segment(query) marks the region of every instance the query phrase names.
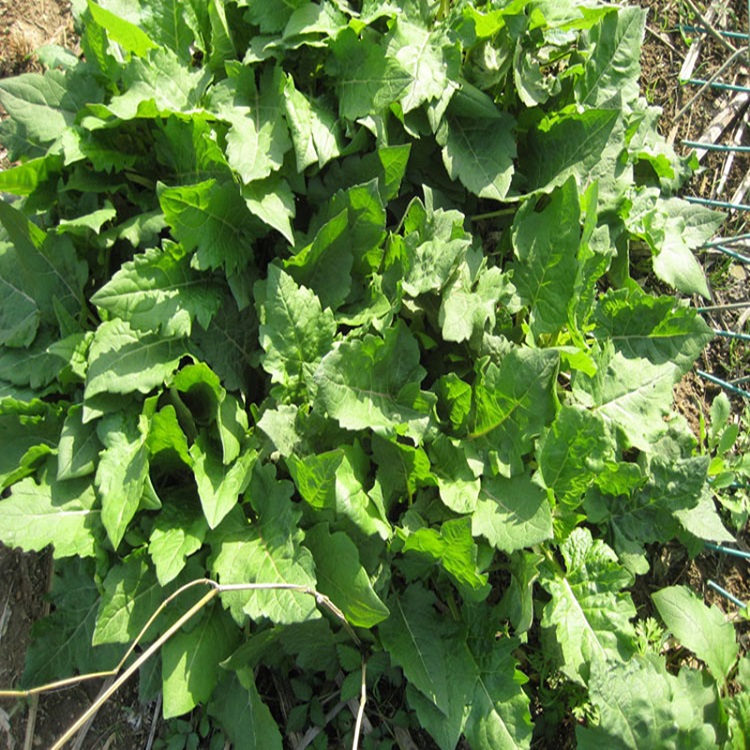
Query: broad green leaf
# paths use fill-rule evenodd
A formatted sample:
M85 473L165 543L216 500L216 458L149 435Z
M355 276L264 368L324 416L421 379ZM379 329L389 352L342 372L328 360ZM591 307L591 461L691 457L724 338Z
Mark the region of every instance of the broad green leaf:
M545 104L551 97L561 93L561 82L559 77L550 73L549 68L543 69L535 50L524 49L524 45L517 43L513 57L513 78L519 98L525 106L532 107Z
M451 439L440 433L430 445L429 454L432 464L431 471L436 480L441 500L448 507L456 513L471 513L476 510L480 491L480 475L483 467L475 458L471 457L470 451L465 443Z
M215 690L207 710L218 722L235 747L247 750L283 750L282 737L275 721L269 709L263 702L255 684L255 679L251 669L242 669L228 679L224 679Z
M53 478L56 472L49 466L39 483L31 477L26 477L12 486L10 497L0 501L0 539L8 547L20 547L26 551L40 551L53 544L55 557L94 556L102 538L101 511L95 507L96 496L90 482L84 478L60 482Z
M716 606L709 607L689 589L684 586L671 586L652 593L652 598L660 615L669 629L682 645L694 652L698 658L704 661L718 683L724 684L737 658L739 648L736 639L734 626Z
M435 479L432 474L429 458L422 448L418 448L382 438L378 436L372 436L372 454L378 466L377 476L382 488L384 496L387 501L401 501L405 497L412 501L415 493L419 487L435 485Z
M226 64L227 78L213 87L210 96L211 110L231 125L226 137L227 144L226 151L228 162L246 184L263 179L282 167L284 155L292 145L289 138L286 123L283 116L284 108L283 100L284 78L280 68L268 68L257 86L254 69L233 61Z
M301 457L296 455L290 456L286 464L300 494L307 503L318 511L328 510L333 512L333 519L347 518L365 535L378 535L385 540L391 531L383 509L365 490L364 486L367 481L367 458L359 445L350 445L321 454Z
M399 99L412 83L412 77L397 60L388 55L385 48L374 43L363 44L349 27L340 34L331 46L337 67L335 79L339 95L339 113L341 117L353 121L371 114L376 115Z
M608 489L606 474L596 480L603 491L613 495L628 494L616 503L612 503L609 497L598 497L594 492L587 498L585 506L590 519L596 523L608 521L614 530L618 548L626 540L644 543L659 541L665 542L678 534L682 527L677 512L692 509L698 505L706 490L705 486L709 461L708 457L696 456L685 458L657 454L650 459L644 472L649 479L645 484L639 480L640 469L634 472L635 486L625 487L616 485Z
M296 9L307 4L305 0L289 0L280 4L274 0L240 0L239 5L246 9L247 18L250 23L259 27L261 33L281 32L285 27Z
M682 230L683 239L691 250L697 249L714 237L725 221L727 215L720 211L701 206L679 198L661 199L660 203L666 215L675 219L680 219L684 226Z
M554 413L553 383L557 373L558 355L555 351L524 348L513 348L501 361L499 366L491 362L478 376L473 389L473 400L469 439L482 448L496 453L504 474L516 473L521 464L521 457L532 450L534 438L539 435Z
M319 591L329 596L335 605L341 609L349 623L357 627L370 628L387 618L390 612L373 589L366 571L361 565L356 545L347 535L341 532L331 533L325 524L318 524L306 532L304 545L311 550L315 563Z
M381 181L379 177L336 193L329 203L329 215L336 218L343 209L347 210L348 232L348 239L351 244L354 256L353 273L364 277L381 267L383 259L382 243L385 238L386 210L381 195Z
M583 75L578 78L575 85L576 100L580 106L595 108L600 107L620 108L621 102L628 103L636 101L639 95L640 57L645 29L646 9L631 7L608 13L586 34L582 36L581 52L586 60Z
M190 406L191 417L196 424L205 425L215 423L222 451L222 463L228 465L237 459L243 448L248 427L247 414L234 396L230 394L222 387L220 378L203 362L197 364L184 366L175 376L172 384L176 390L183 394ZM202 446L199 451L205 452Z
M452 750L457 747L466 719L468 694L471 688L471 677L469 671L460 663L465 655L460 650L456 653L451 650L447 655L448 668L452 674L453 679L450 684L450 694L445 713L438 709L433 701L426 697L409 683L406 687L406 697L408 705L416 715L420 727L426 730L441 750Z
M203 119L195 118L187 120L171 115L166 121L156 121L154 134L155 146L155 155L159 163L167 168L167 174L172 173L181 178L178 184L193 184L213 178L220 180L229 178L231 173L224 151L216 141L216 134L210 124ZM158 244L158 236L156 241L150 244ZM159 184L157 182L157 196Z
M294 405L279 404L278 408L265 410L256 424L269 438L280 455L284 457L291 457L300 443L301 437L297 430L297 424L298 408Z
M526 475L521 475L508 480L502 477L490 478L483 478L476 509L472 515L472 532L474 536L483 535L495 548L508 553L551 539L553 530L551 509L545 492Z
M619 115L617 110L590 109L580 113L568 114L544 123L531 133L521 159L521 169L526 176L531 190L549 190L564 183L571 175L578 177L581 186L589 183L597 168L602 170L610 166L609 161L604 162L602 158L613 136L617 134L616 126ZM612 162L610 173L615 169Z
M509 281L509 277L497 267L481 270L478 275L478 280L472 278L468 264L463 264L459 269L459 274L443 289L439 318L442 334L445 341L462 342L495 326L498 304L513 288Z
M525 750L531 746L532 728L529 711L529 700L522 687L526 680L525 676L518 671L514 651L517 646L516 639L502 638L491 641L489 647L483 647L475 657L477 664L477 676L473 694L468 703L469 712L464 731L465 736L471 747L480 750Z
M659 278L685 294L699 294L709 300L710 295L703 269L690 248L685 244L681 226L668 226L657 256L653 260L654 273Z
M78 112L89 102L98 102L103 94L92 76L83 74L74 74L54 69L43 73L27 73L19 76L4 78L0 83L0 103L23 133L25 143L24 154L32 153L36 156L42 156L40 146L49 144L59 138L66 129L74 124Z
M87 5L92 17L97 24L106 30L108 37L121 46L124 51L135 54L140 57L145 57L151 49L157 48L157 46L142 29L90 0L87 0Z
M552 490L560 501L570 507L578 507L592 481L602 470L605 462L615 460L612 441L603 418L597 414L572 405L564 405L554 421L542 436L538 444L537 455L540 476L545 486Z
M337 655L336 635L332 629L329 619L320 618L314 620L278 627L280 643L287 655L291 656L302 671L307 673L320 672L335 673L340 667L340 661Z
M531 0L512 0L503 7L494 9L484 13L468 4L463 10L464 16L471 21L475 35L479 39L484 39L495 36L501 29L505 28L507 24L505 16L509 15L511 22L514 15L523 11L524 7L530 4Z
M49 180L53 180L60 172L62 161L59 155L52 154L46 156L29 160L6 169L0 172L0 191L14 195L31 195L43 183Z
M286 118L295 151L297 172L301 173L309 166L317 162L318 166L322 167L340 154L344 146L343 136L340 123L324 101L309 98L295 88L292 76L287 76L283 98Z
M41 328L31 345L27 348L20 348L0 347L0 380L8 382L18 386L28 386L37 391L44 389L56 380L65 366L65 362L52 351L58 336L51 328Z
M447 618L440 616L435 608L436 600L434 594L419 584L412 584L402 594L392 597L388 602L391 616L380 625L378 630L382 643L394 663L401 667L409 684L418 690L432 703L443 716L444 721L455 711L456 703L461 702L460 712L465 704L461 701L472 686L472 659L459 625Z
M672 400L672 387L679 378L679 372L673 362L654 364L643 358L630 358L615 350L613 342L608 341L598 359L596 373L592 378L576 371L573 380L573 395L578 402L600 416L611 430L621 429L630 445L645 450L666 432L666 424L663 418L669 413Z
M173 377L171 384L189 402L191 416L195 423L201 425L210 425L217 417L220 405L226 397L226 390L222 387L220 377L205 363L200 362L182 367Z
M183 570L187 558L201 548L208 529L204 516L197 507L181 502L184 498L177 498L179 503L166 504L155 520L148 547L148 551L156 570L156 576L161 586L166 586Z
M10 397L0 401L0 444L4 447L0 455L0 487L4 489L21 478L35 472L35 455L51 453L59 439L63 425L61 413L47 404L35 399L28 406L18 402L14 403Z
M184 3L179 0L151 0L141 6L141 13L140 24L151 40L159 46L167 48L177 53L180 58L189 63L192 59L191 45L196 41L194 32L200 27L196 9L202 9L203 4Z
M104 207L98 210L87 213L73 219L61 219L58 223L56 230L58 234L70 234L81 237L87 237L92 233L99 235L102 233L102 227L109 222L116 218L117 212L109 201L105 201Z
M240 496L248 486L253 468L257 458L257 451L249 450L241 454L233 464L226 466L206 441L199 437L189 450L193 461L193 469L204 514L210 528L214 529L239 501Z
M47 234L24 216L20 211L4 201L0 201L0 220L14 246L14 257L9 263L16 286L32 297L41 314L56 323L55 305L60 304L69 315L76 316L80 314L82 303L82 290L88 275L86 264L80 259L70 238L52 234Z
M397 19L388 37L387 56L396 60L412 79L400 95L400 103L405 114L432 100L443 99L447 92L449 98L452 91L458 88L460 57L458 50L448 39L441 27L430 30L422 26L411 23L402 16Z
M159 210L139 214L109 229L102 234L102 238L107 244L118 239L126 240L136 249L143 249L151 247L157 244L161 231L167 227L163 213Z
M233 31L230 27L231 20L227 16L227 6L219 0L208 0L208 25L211 31L206 33L206 42L210 41L210 55L208 61L209 70L223 77L226 63L236 61L238 54L234 41Z
M190 341L191 349L210 365L211 369L218 374L228 390L246 392L252 368L257 365L257 334L258 324L252 306L239 311L234 299L225 295L221 307L206 330L198 326L194 327L192 337Z
M263 367L271 376L272 381L285 385L291 392L303 385L309 386L322 357L332 348L336 327L332 312L328 309L323 310L319 300L313 292L303 286L298 286L292 277L273 264L268 269L267 280L257 283L255 289L256 305L260 321L259 335L261 345L265 351L262 360Z
M750 696L746 690L728 699L724 697L722 704L729 715L729 732L730 738L728 747L734 750L741 750L750 729ZM750 684L750 660L746 656L740 660L737 675L737 682L744 687Z
M197 319L204 328L208 327L222 300L221 288L209 275L196 273L190 266L190 258L174 252L151 249L123 265L113 277L90 298L98 308L129 322L131 327L138 330L159 332L165 337L190 335L193 320Z
M124 66L122 74L124 92L112 98L107 105L98 105L90 107L95 114L106 119L110 114L124 121L140 118L156 119L174 114L194 112L205 92L209 80L208 71L184 66L174 51L161 47L150 52L147 58L134 57Z
M101 453L96 472L95 484L102 503L102 521L115 551L137 511L146 487L149 463L146 442L149 426L148 417L131 412L109 414L98 424L97 432L106 449Z
M513 136L514 120L509 114L498 110L497 116L491 119L472 119L461 117L450 117L446 122L445 128L437 133L438 141L442 147L443 162L451 179L460 181L470 192L479 197L502 201L508 194L514 172L514 160L516 156L516 148Z
M57 480L63 480L79 478L93 473L102 447L96 433L96 424L82 424L82 406L76 405L70 408L61 432L58 447L58 461Z
M245 186L241 192L249 211L266 224L279 232L291 245L295 244L294 236L291 221L294 217L296 212L295 197L286 180L274 175L264 180L257 181Z
M28 347L36 335L39 325L41 313L32 293L25 291L24 272L14 248L9 245L0 245L0 345L12 347Z
M403 549L404 553L412 552L432 559L442 567L456 583L463 596L468 600L478 602L486 598L491 588L487 580L487 575L478 571L478 548L472 537L472 520L468 517L444 521L439 530L432 528L422 528L405 536Z
M312 242L284 263L284 268L295 280L299 285L311 289L318 297L323 308L330 308L334 311L342 304L349 294L352 282L351 271L354 260L349 231L348 210L343 210L331 219L318 230Z
M409 159L412 153L412 143L406 143L400 145L380 146L376 151L362 155L354 155L342 160L333 161L319 177L310 180L310 196L316 203L326 200L341 190L345 191L359 185L364 185L377 178L382 202L387 202L398 196L409 164Z
M472 389L470 385L457 376L455 372L450 372L438 380L434 389L437 393L439 398L438 405L439 414L445 415L451 424L453 431L459 433L466 430L469 417L471 412L472 398Z
M516 634L518 635L528 632L534 622L535 614L534 584L539 576L539 565L544 559L543 555L536 552L519 551L510 555L510 564L511 580L501 602L501 612L506 612Z
M246 442L245 438L248 430L248 418L244 406L235 396L225 393L224 397L219 406L217 414L217 424L222 450L222 458L224 465L228 464L238 458Z
M634 629L630 621L637 613L628 593L621 591L632 583L632 576L620 563L612 550L602 541L593 539L589 529L578 527L559 548L565 562L565 570L543 569L540 581L552 598L544 609L541 625L554 633L555 641L562 654L561 670L572 680L586 685L594 666L610 661L621 662L633 654Z
M309 550L301 546L302 532L298 528L300 513L289 500L291 485L275 480L273 468L260 469L256 466L248 493L258 513L258 520L250 522L244 516L240 508L233 508L219 527L210 534L207 541L211 547L210 572L224 584L240 584L253 583L290 585L313 589L315 585L314 562ZM300 593L268 589L227 592L221 595L222 601L239 625L245 624L248 614L253 620L264 616L277 623L301 622L319 616L313 597Z
M678 198L662 199L655 188L641 188L631 192L631 205L624 224L630 232L646 241L654 255L653 264L655 274L662 280L685 293L697 293L709 297L705 275L693 251L710 239L722 223L724 215Z
M674 515L684 529L698 539L715 543L731 543L735 542L735 537L724 525L710 492L706 492L700 498L696 506L686 509L679 509L674 511Z
M191 185L168 187L162 183L157 184L157 194L162 209L175 237L187 252L196 251L191 265L201 270L225 268L228 274L241 271L251 262L251 243L255 233L253 218L237 186L230 182L219 183L214 178Z
M163 382L177 367L185 351L183 344L176 338L164 338L152 333L143 333L132 328L126 321L114 320L100 324L89 349L89 365L85 389L85 399L107 393L123 394L137 392L146 393Z
M164 700L163 713L165 720L191 711L198 704L207 702L211 697L219 680L221 672L220 662L230 654L240 639L240 634L229 616L218 606L212 606L190 631L180 630L162 646L162 687Z
M685 666L678 677L668 673L662 658L653 654L636 656L627 661L597 662L592 664L590 687L591 700L598 712L599 720L575 729L579 750L600 750L604 747L614 750L639 750L643 748L663 748L667 750L708 750L719 746L716 729L705 722L704 716L715 713L716 690L705 691L695 680L689 681L685 678L689 671Z
M315 375L315 381L318 387L317 400L332 418L336 419L343 428L350 430L369 429L384 436L404 434L418 441L430 425L434 396L419 388L425 372L419 363L419 348L416 340L403 324L387 330L384 338L368 335L360 340L344 341L324 357Z
M574 295L578 269L577 255L581 239L579 198L575 179L571 177L559 188L552 193L549 203L540 209L541 201L528 201L517 211L513 224L513 244L518 260L513 263L513 282L523 303L530 308L530 326L534 335L556 333L567 323L569 305Z
M148 560L145 549L141 548L133 552L110 568L103 582L103 590L93 637L93 644L116 643L127 643L133 640L140 632L168 594L160 585ZM155 627L146 632L144 643L152 640L158 635Z
M21 685L27 688L33 688L64 677L73 677L78 674L109 670L115 667L121 656L121 646L92 646L92 638L99 599L99 594L91 561L77 558L55 563L51 592L47 594L51 605L52 613L36 621L31 628L32 641L27 654Z
M304 45L312 47L326 47L329 39L335 37L346 24L347 18L331 3L319 5L312 3L308 3L296 8L285 27L280 45L286 50L297 49Z
M173 459L177 457L177 462L188 466L192 466L192 459L189 453L187 438L180 425L175 408L172 404L168 404L153 416L150 424L146 443L153 462L162 463L169 461L170 467L175 463Z
M343 462L349 463L345 451L341 449L302 458L295 455L290 456L288 467L295 484L302 498L314 508L320 510L329 507L335 507L336 495L336 473Z
M657 365L666 362L671 362L678 366L682 375L689 370L698 356L714 335L707 323L694 310L684 306L677 306L672 297L654 297L643 294L632 295L625 290L609 291L599 302L595 311L597 325L596 334L599 338L612 340L617 350L629 358L644 358Z
M471 236L463 229L464 217L458 212L439 209L433 212L426 212L418 202L409 213L409 217L414 216L419 223L418 231L411 232L404 240L404 253L407 259L407 269L402 283L405 292L414 297L430 292L439 293L450 279L456 269L466 256L471 244Z

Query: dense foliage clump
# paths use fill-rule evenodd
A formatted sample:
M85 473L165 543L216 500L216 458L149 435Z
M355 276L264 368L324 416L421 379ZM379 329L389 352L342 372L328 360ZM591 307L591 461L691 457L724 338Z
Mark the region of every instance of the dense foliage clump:
M558 731L557 723L575 715L579 747L739 747L750 703L723 690L738 660L733 630L684 587L655 593L653 612L709 670L667 670L655 621L640 619L630 593L636 576L649 574L647 545L679 539L693 550L727 537L707 488L708 464L683 419L672 412L672 388L712 336L704 321L676 297L649 295L635 279L652 278L683 293L706 294L706 282L692 252L715 232L721 217L674 197L693 169L656 134L658 111L639 96L639 58L646 13L587 0L422 1L92 0L76 5L83 57L52 46L39 52L48 70L0 82L3 141L18 164L0 175L0 189L19 198L0 203L0 482L0 540L34 551L53 544L56 559L55 612L38 625L24 680L29 685L113 665L167 595L204 576L225 584L293 584L326 594L353 627L360 644L305 593L275 589L225 591L170 640L140 677L144 698L162 688L166 718L203 706L236 748L281 748L283 734L327 723L320 695L359 695L363 663L370 710L365 747L388 747L395 723L424 729L440 748L521 748ZM162 634L189 604L192 588L152 624L143 643ZM352 718L341 713L315 742L352 743ZM281 709L268 675L287 681L297 705Z

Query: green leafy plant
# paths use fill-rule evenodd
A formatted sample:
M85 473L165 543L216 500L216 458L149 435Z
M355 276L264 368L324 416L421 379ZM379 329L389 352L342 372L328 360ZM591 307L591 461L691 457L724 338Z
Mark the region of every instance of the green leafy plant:
M281 748L284 733L313 732L315 744L388 746L401 730L423 731L439 748L521 748L565 720L583 747L666 747L666 731L680 747L716 747L729 740L729 714L720 708L728 665L686 638L711 671L670 673L662 656L644 648L631 592L636 576L649 573L649 544L722 539L725 534L708 491L709 461L672 405L672 390L713 334L687 303L646 292L630 276L632 262L683 293L708 293L693 251L715 233L722 216L674 197L695 164L679 158L655 132L659 112L639 96L638 61L646 13L585 0L516 0L498 3L176 0L75 2L84 57L48 48L45 71L0 82L0 101L10 116L0 127L15 166L0 174L0 190L19 198L0 204L0 430L2 434L0 540L32 551L54 546L56 611L38 626L23 681L27 686L110 666L137 637L138 649L169 634L139 677L144 700L162 690L165 719L201 707L236 748ZM149 625L152 614L181 587L206 577L221 584L180 628L196 588L188 588ZM365 685L369 731L345 709ZM312 591L329 598L351 628L317 607ZM565 689L561 712L543 697Z
M733 526L739 530L745 526L750 516L750 493L747 492L750 479L750 456L746 454L747 412L737 421L731 420L731 405L727 396L722 392L713 401L710 410L710 424L707 429L703 419L701 429L704 449L711 458L709 474L713 494L726 511Z

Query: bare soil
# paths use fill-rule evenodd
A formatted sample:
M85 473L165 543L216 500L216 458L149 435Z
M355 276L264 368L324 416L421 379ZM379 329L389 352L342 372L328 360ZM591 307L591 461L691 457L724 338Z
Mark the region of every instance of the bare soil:
M69 0L0 0L0 75L5 76L26 72L33 64L33 51L44 44L58 44L62 46L70 46L74 40Z
M664 108L660 129L680 153L688 153L681 141L703 141L716 114L736 100L736 94L708 89L689 104L699 87L679 84L678 76L691 46L701 35L680 29L680 23L698 23L685 0L639 0L650 11L642 58L642 89L650 102ZM50 554L26 554L0 546L0 689L16 687L21 676L32 624L45 614L45 595L51 575ZM0 77L38 69L32 51L46 42L72 47L75 42L68 0L0 0ZM45 695L38 700L25 699L0 701L0 750L49 749L63 732L93 701L102 683L92 683ZM642 615L650 603L649 593L662 586L685 583L733 616L737 609L707 586L707 580L717 581L741 600L750 602L750 583L746 561L705 553L691 560L680 545L667 545L653 550L653 572L636 595ZM154 705L139 705L135 684L110 699L91 727L72 745L80 750L131 750L151 747L151 723L160 721ZM731 161L726 153L708 153L701 162L703 168L684 193L717 200L730 200L746 180L750 167L750 155L735 155ZM713 251L701 257L710 281L714 305L748 300L748 266ZM750 358L746 345L719 338L704 351L699 367L729 381L747 375ZM719 389L691 372L675 389L676 405L696 433ZM692 74L694 78L708 79L725 63L731 53L726 45L706 36ZM738 107L719 135L711 134L717 143L750 145L748 102ZM747 5L744 0L723 0L726 11L711 22L717 30L748 31ZM742 309L706 313L707 321L718 330L747 331L748 317ZM724 82L748 84L748 63L740 58L721 75ZM747 211L731 211L723 236L732 236L748 231ZM736 623L744 650L750 649L750 623ZM573 734L555 739L555 747L569 746ZM737 537L739 545L748 548L750 536L746 530ZM745 405L741 399L733 399L738 413ZM4 153L0 147L0 169L4 166ZM699 2L700 9L719 3ZM740 200L750 204L750 192Z

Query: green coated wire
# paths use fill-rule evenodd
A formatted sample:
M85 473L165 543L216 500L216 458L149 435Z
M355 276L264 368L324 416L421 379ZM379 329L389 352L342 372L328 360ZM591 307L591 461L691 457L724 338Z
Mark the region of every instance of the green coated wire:
M750 153L750 146L732 145L728 145L712 143L707 143L695 141L684 140L681 141L682 145L691 148L700 149L708 151L746 153Z
M713 329L714 333L719 336L732 339L737 339L746 341L750 341L750 334L739 333L735 332L717 329Z
M711 82L701 79L688 79L687 83L698 86L709 86L716 89L730 91L745 93L750 93L750 89L749 87L736 84L732 84L716 81Z
M711 580L708 580L707 583L709 587L713 589L726 598L744 610L747 606L744 602L733 595L725 589Z
M692 203L733 210L750 210L750 205L702 198L691 196L686 196L685 200Z
M697 374L707 380L720 386L729 392L746 398L750 398L750 393L729 383L726 381L702 370L696 370Z
M718 29L716 31L722 36L732 39L739 39L748 40L748 34ZM707 29L705 27L690 25L680 25L680 29L689 33L707 33Z
M725 554L746 559L750 559L750 553L735 549L707 542L704 546L709 549Z
M740 234L733 237L722 238L705 243L703 247L715 247L721 245L731 244L748 240L750 240L750 233L746 233L744 234Z
M746 263L750 264L750 257L749 257L725 247L721 245L704 245L702 249L706 249L711 248L717 250L723 254L736 260L742 263Z
M721 310L741 309L743 308L750 307L750 300L745 300L747 301L706 306L697 308L697 312L702 313Z

